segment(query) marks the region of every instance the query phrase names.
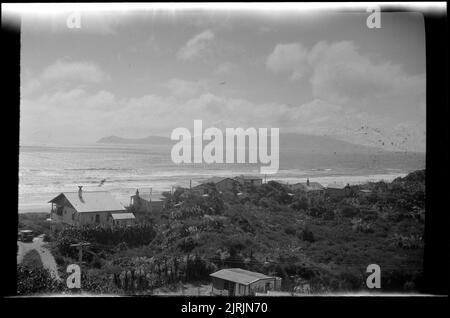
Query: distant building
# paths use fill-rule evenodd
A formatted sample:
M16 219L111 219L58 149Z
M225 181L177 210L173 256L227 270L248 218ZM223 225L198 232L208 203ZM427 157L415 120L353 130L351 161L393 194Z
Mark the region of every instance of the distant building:
M53 222L63 223L77 226L86 225L94 225L109 226L113 225L113 214L122 214L121 219L135 220L133 213L128 213L122 205L114 199L114 198L108 191L83 191L80 185L78 192L67 192L61 193L50 201L51 205L51 212L50 217Z
M290 188L291 184L289 184L289 182L282 180L271 180L268 182L274 182L279 184L283 186L288 188L289 186Z
M205 180L201 182L201 184L193 188L196 190L200 190L202 193L206 193L202 190L206 189L207 185L211 183L215 185L216 189L221 192L231 192L237 189L238 183L239 182L235 180L227 177L212 177L210 178Z
M371 195L372 193L372 191L368 189L359 189L358 191L358 195L362 197L366 197Z
M124 226L131 225L135 224L135 217L133 213L113 213L112 215L111 213L112 221L112 225L117 226Z
M245 185L258 186L262 185L263 179L259 177L243 175L233 178L237 181L242 185Z
M331 183L333 184L328 184L326 188L325 189L325 193L330 196L335 197L342 197L346 196L349 192L350 191L350 187L349 184L346 185L338 183Z
M134 208L137 212L158 212L162 210L164 203L165 198L159 194L152 194L152 191L146 192L140 192L138 188L133 196L130 197L130 206Z
M212 294L215 295L240 296L253 295L258 292L261 293L265 293L270 290L280 290L281 286L281 278L277 277L269 276L256 272L254 272L238 268L229 268L220 270L209 275L212 277Z
M294 190L298 190L306 192L311 192L320 193L324 192L324 188L325 189L320 183L316 182L310 182L310 180L308 178L307 181L302 183L298 183L290 185L289 186L290 189L296 191Z

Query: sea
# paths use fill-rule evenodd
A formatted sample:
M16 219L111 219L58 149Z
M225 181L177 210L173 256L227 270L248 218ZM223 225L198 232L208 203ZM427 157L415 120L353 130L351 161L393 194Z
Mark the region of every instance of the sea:
M365 153L352 154L344 153L340 154L308 153L293 150L280 154L280 168L275 175L260 175L260 164L174 164L171 159L171 149L168 145L92 144L93 145L51 146L21 145L19 149L19 188L18 213L45 212L51 211L49 201L61 192L78 191L78 186L83 186L83 191L110 191L123 206L129 205L131 196L138 188L141 193L148 192L157 195L165 191L170 191L178 186L187 187L196 185L212 176L224 176L231 177L239 175L259 176L266 181L277 180L289 183L303 182L307 179L326 185L331 183L352 184L359 184L371 181L390 181L416 170L425 168L425 153L393 152Z

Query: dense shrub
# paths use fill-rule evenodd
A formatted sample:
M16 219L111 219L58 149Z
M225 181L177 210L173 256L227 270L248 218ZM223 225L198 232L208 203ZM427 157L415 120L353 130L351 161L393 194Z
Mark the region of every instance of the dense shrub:
M341 211L342 216L345 217L350 218L355 216L359 214L359 209L357 207L351 206L345 206Z
M293 226L287 226L284 230L286 234L291 235L295 235L296 233L296 228Z
M64 289L64 285L60 282L53 278L48 270L41 267L37 267L39 268L19 264L17 268L17 295L28 295L48 293L61 291Z
M143 224L139 225L120 227L106 228L98 226L99 227L67 227L58 233L56 240L57 246L62 255L72 257L76 257L77 250L69 245L80 242L88 242L96 244L111 246L126 243L128 247L147 245L154 239L156 233L152 226L148 224Z
M311 243L315 241L314 233L307 227L305 227L302 232L301 235L302 240L306 241Z

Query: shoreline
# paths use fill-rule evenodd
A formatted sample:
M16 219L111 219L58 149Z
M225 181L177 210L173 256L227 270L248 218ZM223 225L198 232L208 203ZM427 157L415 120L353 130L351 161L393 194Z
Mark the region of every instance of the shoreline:
M301 182L306 182L307 177L312 182L318 182L325 186L332 183L356 185L371 182L378 182L380 181L391 182L396 178L405 176L409 173L389 173L383 174L361 175L348 175L326 176L321 176L313 177L315 176L293 177L267 177L267 181L282 181L291 184ZM30 204L26 207L18 208L18 214L41 213L50 213L50 206L44 203L45 204ZM117 189L117 191L111 190L110 192L122 202L124 197L118 194L119 193L123 195L123 189ZM166 189L154 189L158 192L168 191ZM50 196L48 200L52 199Z

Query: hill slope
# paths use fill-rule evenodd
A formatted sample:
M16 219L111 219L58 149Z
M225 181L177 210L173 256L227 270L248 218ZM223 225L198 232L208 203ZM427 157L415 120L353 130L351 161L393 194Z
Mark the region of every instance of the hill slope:
M287 134L280 134L280 138L279 143L281 152L295 151L297 153L316 153L331 154L336 152L341 153L373 153L383 151L383 149L355 144L340 140L331 137L311 135L289 133ZM150 136L143 138L124 138L116 136L110 136L99 139L96 143L121 144L141 144L174 145L176 142L167 137L159 136ZM204 140L203 145L205 146L208 142Z

